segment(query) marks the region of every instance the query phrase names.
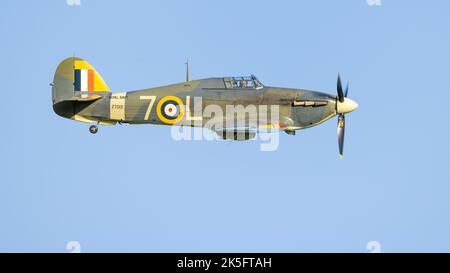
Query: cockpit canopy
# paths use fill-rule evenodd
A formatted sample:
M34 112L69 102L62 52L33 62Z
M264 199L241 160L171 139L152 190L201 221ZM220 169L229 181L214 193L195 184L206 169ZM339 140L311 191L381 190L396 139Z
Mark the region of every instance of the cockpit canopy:
M233 77L225 77L223 78L225 85L226 88L233 89L259 89L263 87L263 84L253 75L249 76Z

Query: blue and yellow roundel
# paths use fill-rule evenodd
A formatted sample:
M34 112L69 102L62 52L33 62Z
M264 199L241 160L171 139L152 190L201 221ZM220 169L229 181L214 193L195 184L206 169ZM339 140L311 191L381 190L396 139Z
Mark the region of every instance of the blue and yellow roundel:
M167 124L174 124L178 122L183 118L185 109L183 102L178 97L172 96L167 96L160 99L160 100L157 105L157 109L156 110L158 118L162 121Z

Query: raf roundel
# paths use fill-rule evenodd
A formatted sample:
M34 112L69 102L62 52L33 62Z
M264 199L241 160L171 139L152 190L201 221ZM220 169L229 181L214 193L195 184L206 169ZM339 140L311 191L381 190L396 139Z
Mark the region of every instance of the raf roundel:
M183 118L184 114L184 105L182 101L178 97L172 96L166 96L159 101L157 107L157 114L160 120L167 124L174 124L178 122Z

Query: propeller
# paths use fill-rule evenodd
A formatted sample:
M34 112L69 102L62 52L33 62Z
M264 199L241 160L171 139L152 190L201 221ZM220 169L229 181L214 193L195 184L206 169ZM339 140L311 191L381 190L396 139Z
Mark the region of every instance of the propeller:
M338 126L337 130L339 150L339 153L341 160L343 156L344 143L345 129L345 116L344 114L352 111L358 107L358 106L355 102L351 100L346 98L348 94L349 86L348 81L344 92L343 90L340 76L338 73L337 86L336 110L336 112L338 115Z
M338 74L337 87L338 99L340 102L344 102L345 96L344 98L344 93L342 88L341 77L340 79L340 74Z
M340 114L338 118L338 126L337 130L339 149L339 153L341 160L343 156L344 141L345 131L345 115L341 114Z

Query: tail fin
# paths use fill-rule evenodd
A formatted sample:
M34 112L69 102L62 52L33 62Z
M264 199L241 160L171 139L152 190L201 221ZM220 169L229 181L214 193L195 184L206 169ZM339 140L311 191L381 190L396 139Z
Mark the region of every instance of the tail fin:
M75 57L71 57L62 61L58 66L54 76L52 93L53 103L55 103L73 98L75 96L80 96L87 95L92 92L108 92L109 88L95 68L86 61Z
M52 94L53 108L57 114L66 117L70 117L74 115L74 106L73 101L86 101L95 100L101 96L95 92L109 92L109 88L95 68L86 61L79 58L72 57L64 60L57 66L52 85Z

